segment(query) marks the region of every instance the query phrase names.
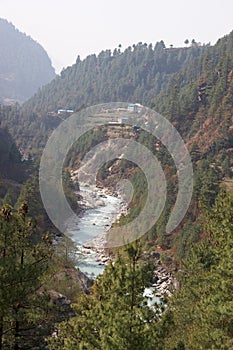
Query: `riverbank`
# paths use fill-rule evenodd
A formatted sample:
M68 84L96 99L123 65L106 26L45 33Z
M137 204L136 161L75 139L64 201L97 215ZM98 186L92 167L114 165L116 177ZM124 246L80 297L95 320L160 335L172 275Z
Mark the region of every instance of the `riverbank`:
M89 277L95 278L104 271L105 267L113 257L109 250L105 249L106 235L111 226L119 219L122 214L127 214L128 207L126 200L123 199L123 193L118 194L112 191L92 186L83 186L78 193L80 199L79 204L82 209L77 222L75 223L75 227L71 227L71 237L76 243L79 253L79 269ZM149 299L152 295L152 301L158 298L169 297L174 291L176 287L176 281L174 277L162 263L158 252L154 251L147 256L148 259L153 259L154 263L154 273L152 286L147 290Z
M80 262L78 266L82 272L86 273L90 277L95 277L99 274L102 273L107 263L113 257L109 254L109 250L105 250L106 234L113 224L127 209L126 204L119 194L105 189L92 186L83 186L78 193L79 199L79 206L81 207L81 211L75 222L68 223L68 229L71 239L75 242L78 249L79 260Z

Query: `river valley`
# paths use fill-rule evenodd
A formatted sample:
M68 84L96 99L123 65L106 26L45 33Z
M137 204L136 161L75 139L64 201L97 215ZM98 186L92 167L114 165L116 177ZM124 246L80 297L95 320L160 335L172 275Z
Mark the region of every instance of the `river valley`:
M90 277L95 277L102 273L108 260L104 248L105 235L114 221L117 220L125 205L123 201L119 196L111 194L99 188L87 186L88 187L81 187L79 193L82 197L81 205L84 209L83 212L79 218L69 226L69 233L72 239L76 243L78 250L78 257L79 261L78 266L80 270Z
M78 268L89 277L94 279L103 272L107 263L110 258L106 253L104 246L106 233L110 228L112 223L119 219L121 213L127 213L127 205L120 195L110 193L105 190L91 186L84 186L80 188L79 194L82 198L81 202L79 202L83 208L83 211L80 217L78 217L76 222L72 221L72 223L69 227L69 232L70 236L75 243L78 249ZM155 261L154 282L150 288L146 288L144 294L148 301L148 305L152 305L160 300L164 296L170 296L174 289L176 282L173 276L161 264L160 255L155 251L150 254L152 259Z

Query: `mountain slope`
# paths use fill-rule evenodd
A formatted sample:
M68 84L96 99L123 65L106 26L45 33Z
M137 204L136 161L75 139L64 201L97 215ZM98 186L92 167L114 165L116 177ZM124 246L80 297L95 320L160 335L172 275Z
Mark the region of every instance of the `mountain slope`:
M127 48L123 53L119 49L102 51L98 56L92 54L82 61L78 56L76 63L72 66L62 71L61 75L39 91L34 97L25 104L26 110L33 110L39 112L51 112L61 108L70 109L68 108L76 109L83 105L88 105L113 101L137 101L146 104L157 94L158 94L168 81L170 75L189 65L193 60L207 49L203 46L197 46L188 48L170 49L166 49L163 42L159 42L154 46L140 43Z
M13 205L16 201L21 189L23 183L26 179L28 175L27 172L29 168L26 163L21 160L21 155L16 146L11 136L7 130L0 126L0 205L3 203L8 203Z
M119 49L102 51L98 56L92 55L82 61L78 58L73 66L66 69L49 84L45 86L36 94L24 104L22 109L2 115L3 120L22 149L28 150L33 154L38 154L43 147L48 136L51 132L61 121L58 109L72 109L76 112L81 106L113 101L119 101L140 102L156 110L166 117L175 125L190 147L196 142L202 154L226 148L232 149L232 89L233 79L233 32L221 39L213 46L200 46L193 43L191 47L179 48L166 48L163 42L157 43L154 48L150 45L139 43L128 48L123 53Z
M210 153L217 156L220 152L228 151L232 158L233 138L233 36L233 31L230 34L219 40L215 46L211 47L189 66L174 74L165 88L152 100L151 105L154 109L166 117L178 128L188 145L196 144L202 154Z
M19 31L10 23L3 19L0 19L0 45L1 49L0 62L0 102L10 102L11 100L24 101L34 94L40 86L44 85L51 81L55 76L55 72L51 64L51 62L46 52L42 47L42 46L29 37Z

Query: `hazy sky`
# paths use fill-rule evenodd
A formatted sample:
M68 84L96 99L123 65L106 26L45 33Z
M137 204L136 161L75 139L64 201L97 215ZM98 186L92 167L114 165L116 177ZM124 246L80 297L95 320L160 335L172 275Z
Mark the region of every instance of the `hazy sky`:
M135 43L141 42L154 43L163 39L166 45L182 46L186 37L190 40L194 39L199 42L206 43L210 42L214 44L218 38L233 30L233 0L142 0L52 0L0 0L0 17L12 22L20 31L24 32L42 45L48 53L58 73L63 67L74 64L78 54L83 58L92 53L98 53L103 49L112 49L121 44L125 48Z

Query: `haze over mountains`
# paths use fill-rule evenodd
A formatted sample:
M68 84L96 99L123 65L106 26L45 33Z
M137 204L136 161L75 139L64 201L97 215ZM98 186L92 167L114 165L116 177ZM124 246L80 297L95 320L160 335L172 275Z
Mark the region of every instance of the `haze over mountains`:
M48 56L48 55L41 45L25 34L16 29L13 24L4 19L0 19L0 98L0 102L5 103L9 103L13 101L23 102L34 94L38 88L50 82L55 76L55 71Z
M123 51L118 47L112 52L108 50L103 51L98 55L91 55L82 61L78 56L75 64L65 69L48 84L41 89L18 110L13 112L8 111L7 119L4 113L2 117L3 124L8 126L18 145L23 149L36 154L45 144L47 136L61 121L58 109L78 111L81 107L105 102L118 101L139 102L154 109L165 116L174 123L184 139L191 144L195 141L203 152L207 152L210 147L218 149L226 147L232 149L231 129L232 121L229 111L232 106L232 85L233 57L232 53L233 33L228 35L222 38L214 46L206 45L200 45L194 42L182 48L166 47L162 41L155 45L139 43L130 47Z

